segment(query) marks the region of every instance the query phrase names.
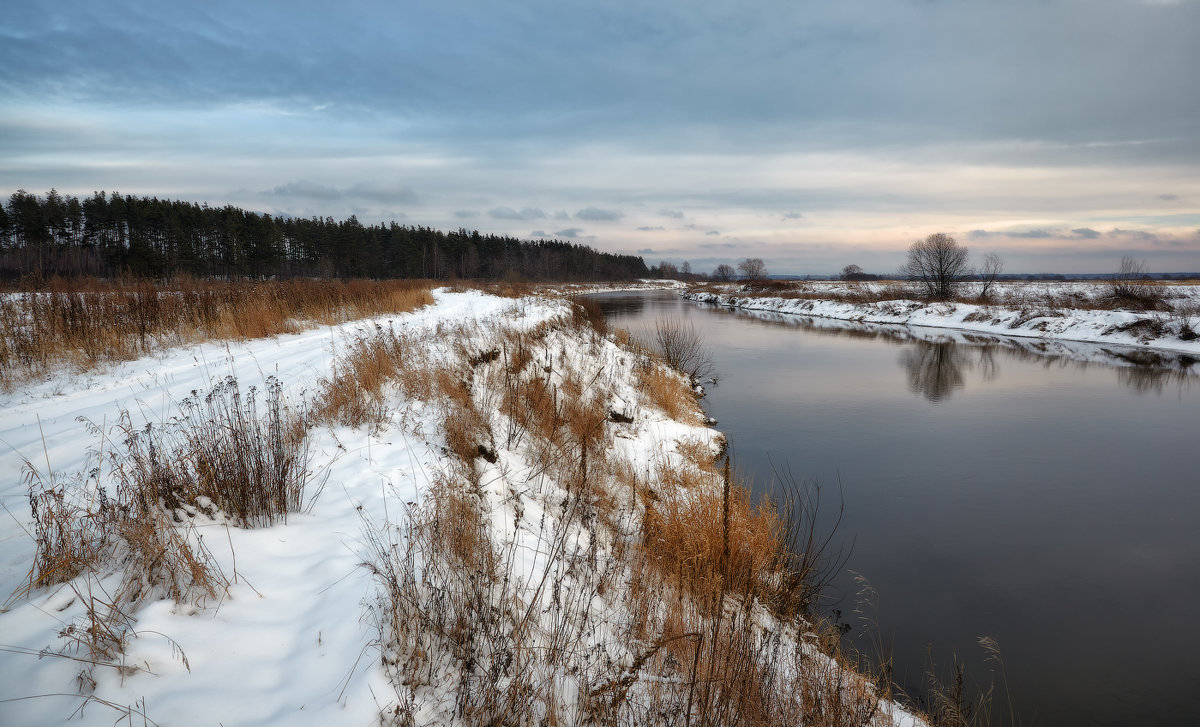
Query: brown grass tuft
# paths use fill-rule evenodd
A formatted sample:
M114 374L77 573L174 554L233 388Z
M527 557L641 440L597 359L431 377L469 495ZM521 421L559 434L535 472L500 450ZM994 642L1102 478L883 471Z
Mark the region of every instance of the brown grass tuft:
M710 486L684 488L666 486L657 490L658 499L647 507L644 540L648 552L665 576L697 597L709 597L722 590L751 598L765 596L783 544L782 522L768 502L752 505L748 492L740 487L732 488L728 504L728 532L723 526L725 511L722 493Z
M669 418L684 421L695 418L698 411L696 396L684 376L657 362L649 361L638 372L638 386L648 397L653 405L662 410Z
M589 327L602 336L607 334L608 330L607 318L602 308L593 298L586 296L576 296L570 298L573 325L577 327Z
M289 409L282 396L280 382L269 378L261 409L256 391L243 396L234 377L228 377L202 398L197 396L180 403L181 416L163 426L131 427L127 412L122 419L124 450L109 450L113 473L119 482L118 497L144 515L162 509L194 515L200 510L215 514L218 510L243 526L268 525L301 508L305 488L311 476L303 418Z

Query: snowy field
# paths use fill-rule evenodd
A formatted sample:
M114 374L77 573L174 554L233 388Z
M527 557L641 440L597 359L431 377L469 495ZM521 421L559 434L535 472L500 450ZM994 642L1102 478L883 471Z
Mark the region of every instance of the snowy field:
M893 283L846 283L831 281L798 284L802 298L741 291L739 285L725 285L718 289L683 293L687 299L728 307L866 323L891 324L959 330L1002 336L1099 343L1200 356L1200 295L1200 286L1174 285L1157 286L1173 310L1149 312L1085 307L1087 302L1105 294L1102 284L1080 282L998 283L989 304L951 302L928 303L905 297ZM895 289L900 295L894 299L866 302L847 302L836 297L866 293L871 294ZM978 284L966 285L963 298L975 296ZM1070 304L1074 301L1085 302L1083 307Z
M177 527L225 579L215 596L189 599L153 598L139 602L121 651L97 660L73 638L94 625L85 604L105 604L121 583L120 565L25 593L36 547L29 488L54 488L91 497L106 482L105 451L121 446L120 417L131 431L181 416L181 404L233 377L247 398L276 384L291 406L311 405L354 343L385 334L414 345L425 363L456 359L460 376L466 359L484 379L501 380L491 346L540 329L529 370L540 371L601 416L603 452L583 456L583 473L604 478L614 492L623 478L635 483L690 467L684 451L715 451L722 439L694 410L669 417L632 384L639 370L636 356L607 339L542 325L569 317L563 301L435 291L436 304L414 312L247 342L215 342L184 348L82 374L59 373L3 396L0 461L0 591L9 597L0 614L0 725L102 724L223 725L366 725L388 723L470 724L463 687L478 683L452 656L432 656L440 635L404 631L433 617L419 609L397 622L407 606L389 605L378 571L404 565L401 555L419 531L408 522L438 509L428 495L461 480L482 512L486 539L510 562L503 593L533 616L527 633L511 629L504 636L535 655L554 648L568 626L590 645L588 651L530 669L550 682L561 718L586 723L583 695L607 694L672 689L661 677L637 679L665 640L648 651L624 635L633 619L620 573L578 573L581 562L612 562L622 539L569 511L572 470L540 455L484 388L472 392L496 436L473 462L455 461L450 451L451 404L406 395L393 386L371 426L314 426L307 436L313 476L301 510L268 527L236 527L222 512L188 510ZM776 649L795 652L795 664L818 662L825 683L837 669L814 648L761 613L747 630L776 628ZM615 492L606 498L608 517L620 524L638 516L638 498ZM873 708L872 724L918 724L891 702ZM838 677L822 689L869 691L856 677ZM432 678L415 683L403 667L419 660ZM561 596L558 583L574 588L575 598Z
M308 512L292 514L285 525L247 530L213 522L198 527L212 555L235 583L219 601L186 608L162 599L137 612L136 635L121 660L129 669L98 667L92 702L78 696L76 677L82 667L58 633L83 617L80 600L66 583L9 603L0 615L2 724L111 724L129 707L162 724L373 724L394 693L378 665L378 631L364 613L375 586L364 568L362 511L402 516L404 502L416 499L438 459L437 439L392 432L380 439L358 429L316 431L313 468L329 480ZM329 375L337 350L358 329L389 322L382 318L257 341L203 344L81 375L64 374L24 387L5 398L0 433L0 495L6 512L0 530L0 590L7 596L23 586L34 554L24 461L66 482L75 479L94 463L88 456L107 444L90 432L83 419L108 430L126 410L137 428L142 422L165 422L178 413L176 405L195 391L206 392L227 375L236 377L242 389L265 388L268 376L279 380L288 399L297 402ZM394 322L413 332L431 331L449 322L487 319L518 312L532 324L555 313L553 308L471 293L439 296L437 305L401 317ZM81 587L112 586L110 576ZM420 430L421 411L409 428Z

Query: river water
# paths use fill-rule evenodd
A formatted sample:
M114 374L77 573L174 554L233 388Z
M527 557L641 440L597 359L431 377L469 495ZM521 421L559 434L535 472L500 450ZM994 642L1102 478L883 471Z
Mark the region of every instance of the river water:
M662 316L694 324L712 352L717 378L703 403L731 442L735 466L760 493L778 488L779 472L821 486L823 513L831 519L842 496L845 514L833 542L850 555L830 592L829 610L838 609L857 646L869 655L890 654L897 683L919 696L932 658L944 679L954 658L966 665L968 682L1007 684L995 701L1012 701L1023 725L1164 725L1200 723L1200 550L1200 376L1200 363L1130 366L1136 351L1015 339L984 338L957 333L734 311L684 301L670 292L596 295L613 325L644 333ZM1003 671L978 643L980 636L995 639L1004 663ZM865 581L878 594L868 600L859 594Z

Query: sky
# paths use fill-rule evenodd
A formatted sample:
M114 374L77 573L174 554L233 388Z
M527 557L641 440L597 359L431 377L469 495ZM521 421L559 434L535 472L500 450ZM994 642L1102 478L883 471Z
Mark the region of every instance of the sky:
M238 206L275 215L326 216L569 240L704 270L758 256L774 274L828 274L855 263L869 272L895 272L911 242L937 231L954 235L978 263L990 251L1002 256L1007 272L1110 272L1129 254L1157 272L1200 271L1200 0L687 0L506 0L286 2L97 2L9 0L0 11L0 193L57 191L82 196L101 190Z

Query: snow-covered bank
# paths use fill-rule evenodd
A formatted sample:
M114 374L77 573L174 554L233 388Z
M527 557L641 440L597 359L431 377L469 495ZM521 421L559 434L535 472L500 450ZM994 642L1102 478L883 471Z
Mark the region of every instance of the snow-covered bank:
M437 292L435 305L410 313L242 343L211 343L167 352L82 376L61 375L21 388L3 400L0 496L7 513L0 528L0 591L18 594L37 550L26 473L31 466L44 484L87 498L112 477L99 450L123 446L114 425L125 411L131 430L172 420L184 399L205 394L230 375L248 395L274 378L293 405L323 405L347 358L380 343L395 355L399 378L384 384L368 425L318 424L308 429L310 466L324 486L309 488L306 508L269 527L239 528L220 515L184 517L178 527L203 548L226 583L215 598L140 602L122 651L98 662L70 638L88 628L88 606L117 588L122 564L10 599L0 614L0 724L139 722L143 715L160 724L372 724L376 723L467 724L495 717L498 703L522 715L586 723L600 712L632 725L664 704L685 712L721 690L689 686L685 672L704 613L681 586L651 582L655 572L634 558L646 537L669 543L665 522L721 495L711 456L721 437L672 392L686 389L674 374L584 327L575 326L563 301L501 298L470 292ZM826 697L859 704L879 725L914 721L809 643L809 635L758 607L712 632L731 653L752 654L789 681L784 706L800 714ZM475 517L480 529L460 528L445 552L438 550L451 522L470 524ZM769 574L748 568L740 577L752 582ZM466 631L452 639L451 628L469 615ZM447 566L457 565L487 563L486 571Z
M100 666L93 671L97 686L80 697L76 678L89 654L70 648L59 632L85 618L82 600L73 589L112 590L118 579L111 573L84 576L7 603L0 619L1 722L5 724L59 724L73 716L84 724L111 724L124 711L143 713L161 724L372 724L392 693L371 646L379 635L362 613L375 588L363 568L362 522L358 511L404 513L402 502L416 498L439 456L436 437L399 435L386 441L361 430L314 430L312 466L328 483L309 511L290 515L286 524L256 529L236 528L216 521L196 524L214 560L233 583L218 601L190 607L165 600L150 603L136 614L136 631L120 661L125 667ZM249 342L216 342L180 349L75 377L63 374L17 390L3 400L4 420L0 424L0 499L6 511L0 530L0 591L6 598L23 586L35 548L24 462L70 486L80 486L99 449L120 443L112 428L124 410L135 428L172 419L185 397L210 390L225 376L234 376L246 392L274 376L294 403L316 388L349 336L359 329L390 325L384 317ZM521 315L531 325L555 313L554 309L473 293L439 296L437 305L397 318L396 324L413 333L430 332L450 322ZM437 431L434 412L416 412L412 426ZM109 432L111 442L90 434L84 419Z
M905 298L872 302L851 302L810 297L782 297L729 290L725 292L689 291L681 293L686 299L726 307L865 323L902 325L968 331L1007 337L1021 337L1119 345L1200 357L1200 340L1192 330L1200 326L1200 314L1184 315L1167 313L1084 309L1035 304L1016 306L1003 304L991 305L950 302L929 303Z

